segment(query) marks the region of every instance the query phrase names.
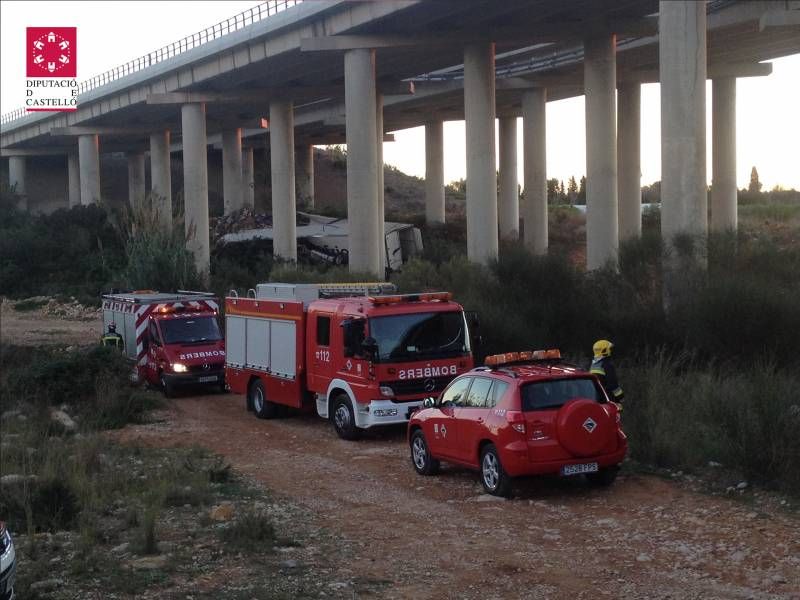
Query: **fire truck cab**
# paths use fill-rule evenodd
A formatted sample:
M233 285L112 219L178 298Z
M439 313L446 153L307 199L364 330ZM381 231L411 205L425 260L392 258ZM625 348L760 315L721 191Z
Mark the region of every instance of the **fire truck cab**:
M461 306L452 301L449 293L397 295L392 284L279 284L260 284L243 299L234 293L226 299L226 379L232 391L247 396L247 408L261 418L273 418L285 412L286 407L315 412L332 421L339 437L355 440L360 430L379 425L405 423L426 397L440 392L456 376L471 369L473 365L468 324Z

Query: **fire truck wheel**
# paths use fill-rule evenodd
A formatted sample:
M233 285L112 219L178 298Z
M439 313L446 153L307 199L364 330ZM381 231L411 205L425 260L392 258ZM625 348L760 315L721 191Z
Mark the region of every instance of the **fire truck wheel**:
M272 419L278 416L278 408L274 403L267 400L262 382L259 380L253 383L250 389L251 402L255 413L258 418L265 419Z
M481 453L480 471L482 484L484 488L489 494L498 496L509 497L511 492L511 478L504 470L500 461L500 457L494 444L487 444L483 449Z
M341 394L335 398L333 403L334 409L332 415L334 426L337 433L342 439L349 440L356 440L359 436L359 429L356 427L354 413L349 397L345 394Z
M411 440L411 454L412 462L417 473L424 475L433 475L439 472L440 462L432 457L426 440L422 431L418 429L413 434Z
M163 373L160 376L160 381L162 390L166 398L172 398L174 395L174 388L172 384L168 382Z

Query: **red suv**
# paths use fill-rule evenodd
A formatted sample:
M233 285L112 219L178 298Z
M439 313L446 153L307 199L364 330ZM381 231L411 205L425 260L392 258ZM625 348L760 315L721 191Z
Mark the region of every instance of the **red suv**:
M444 390L438 400L426 399L423 409L414 414L409 423L408 433L412 462L417 472L423 475L436 474L441 460L479 470L484 488L489 494L507 496L511 493L511 478L519 476L544 474L577 475L585 473L590 482L599 485L611 485L627 452L627 439L620 427L619 408L607 396L595 376L561 362L559 350L534 351L488 356L485 367L476 368L457 378Z

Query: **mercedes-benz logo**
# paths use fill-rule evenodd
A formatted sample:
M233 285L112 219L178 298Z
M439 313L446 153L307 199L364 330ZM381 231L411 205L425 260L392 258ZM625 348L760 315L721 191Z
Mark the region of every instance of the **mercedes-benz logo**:
M210 364L206 363L205 362L202 366L203 370L206 371L210 370Z
M428 392L430 392L434 390L436 386L434 379L426 379L424 382L424 390Z

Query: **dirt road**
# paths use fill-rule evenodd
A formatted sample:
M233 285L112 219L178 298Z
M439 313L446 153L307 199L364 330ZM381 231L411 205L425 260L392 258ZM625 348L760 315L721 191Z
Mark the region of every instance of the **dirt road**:
M230 394L175 399L161 423L128 428L122 437L151 444L200 444L224 455L238 468L279 493L312 509L318 525L342 535L353 548L356 562L344 566L342 575L388 581L387 597L408 598L800 598L800 522L793 516L775 508L692 492L687 486L653 477L624 473L609 490L594 490L580 480L532 480L519 482L514 499L507 501L484 496L474 473L449 467L438 477L422 478L411 469L402 429L383 430L355 443L339 440L329 424L312 415L263 422L245 411L243 398Z

